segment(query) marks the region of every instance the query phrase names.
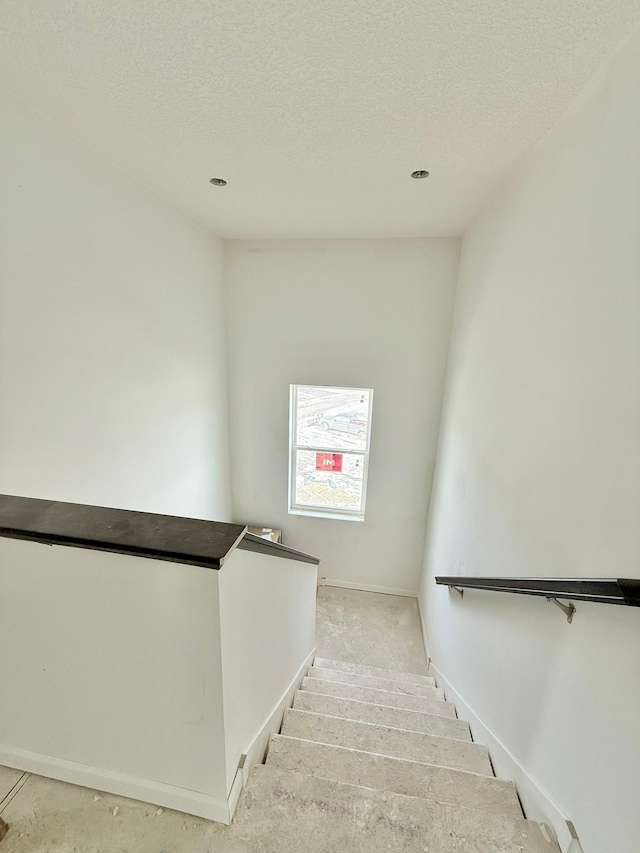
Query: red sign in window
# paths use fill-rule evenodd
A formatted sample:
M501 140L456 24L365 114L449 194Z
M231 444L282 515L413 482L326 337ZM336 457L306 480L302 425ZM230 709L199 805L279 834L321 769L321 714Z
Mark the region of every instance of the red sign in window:
M342 472L343 454L326 453L316 452L316 470L328 470L338 472Z

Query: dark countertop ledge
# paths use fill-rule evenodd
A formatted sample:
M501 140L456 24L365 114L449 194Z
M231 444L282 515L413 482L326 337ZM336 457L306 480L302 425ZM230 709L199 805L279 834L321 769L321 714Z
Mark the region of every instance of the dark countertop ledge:
M279 544L248 534L246 525L212 521L127 510L7 495L0 495L0 536L33 541L51 545L60 545L112 552L215 569L220 569L236 547L309 563L320 563L316 558Z

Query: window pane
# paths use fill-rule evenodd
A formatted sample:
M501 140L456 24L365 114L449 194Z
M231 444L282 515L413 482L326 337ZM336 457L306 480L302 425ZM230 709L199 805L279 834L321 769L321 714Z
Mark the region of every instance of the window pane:
M370 394L367 390L304 386L297 386L297 418L294 443L298 445L328 448L326 449L366 450L367 446Z
M297 450L295 454L295 486L294 505L313 506L336 510L361 511L362 505L365 458L363 454L350 454L332 453Z

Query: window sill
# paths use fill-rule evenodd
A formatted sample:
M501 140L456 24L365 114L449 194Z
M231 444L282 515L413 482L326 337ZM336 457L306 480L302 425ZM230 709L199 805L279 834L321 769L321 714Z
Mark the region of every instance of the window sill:
M364 515L348 514L344 514L336 512L324 511L313 509L305 510L307 509L291 508L288 511L289 514L294 515L304 516L334 520L352 521L359 522L364 522L365 520Z

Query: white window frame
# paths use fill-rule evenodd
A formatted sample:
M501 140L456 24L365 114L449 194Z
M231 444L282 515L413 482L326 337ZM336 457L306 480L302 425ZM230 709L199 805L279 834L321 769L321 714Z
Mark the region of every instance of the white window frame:
M373 388L354 388L342 386L321 386L301 383L290 386L289 464L288 510L289 514L341 520L364 522L365 518L368 478L373 400ZM298 387L315 388L327 388L358 392L366 391L369 395L365 449L353 450L317 445L304 445L295 443L297 422L297 391ZM301 450L315 452L359 456L363 456L362 502L359 510L337 509L333 507L305 504L295 504L294 499L296 492L296 453Z

